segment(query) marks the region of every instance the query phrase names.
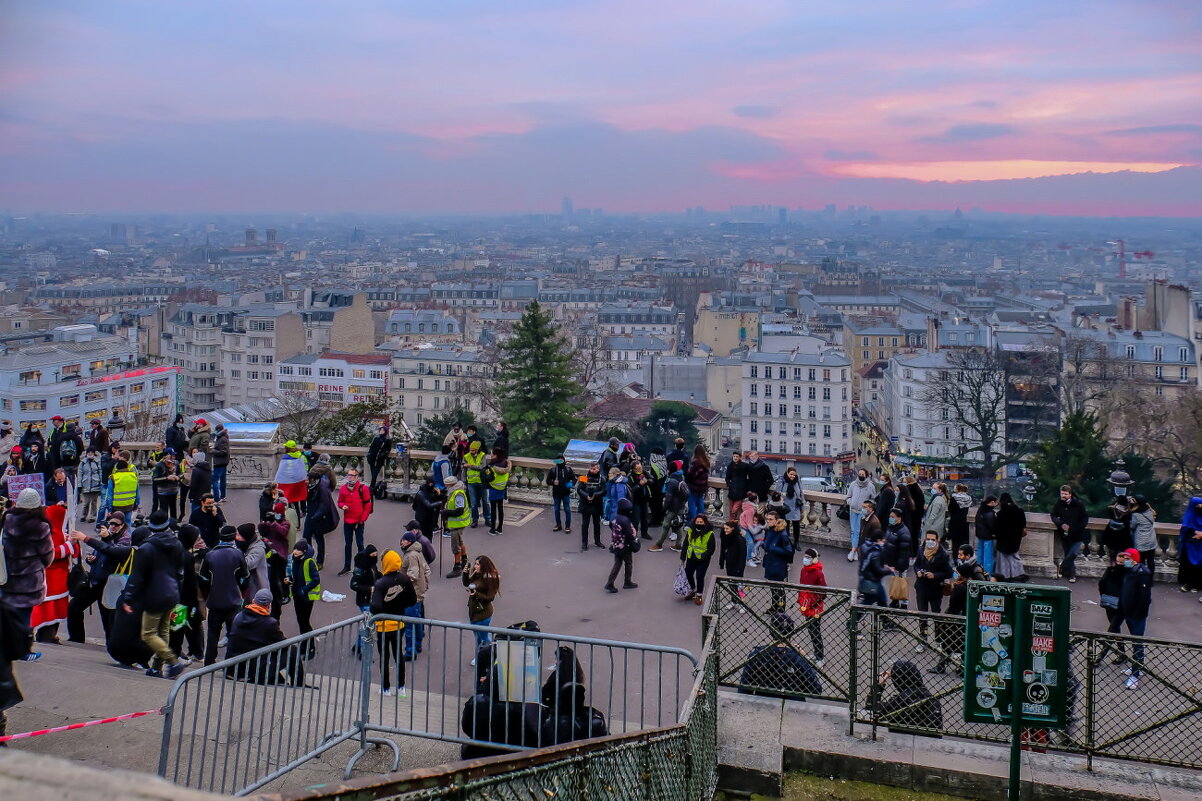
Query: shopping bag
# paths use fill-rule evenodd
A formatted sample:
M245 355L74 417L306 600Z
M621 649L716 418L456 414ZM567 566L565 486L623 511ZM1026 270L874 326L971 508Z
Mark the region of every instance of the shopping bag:
M673 582L673 590L677 596L683 597L689 594L691 590L687 577L685 568L682 564Z
M130 552L123 564L107 578L102 592L101 605L108 609L116 609L121 596L125 589L131 572L134 554L134 548Z
M905 601L909 599L910 589L908 579L903 576L895 576L888 590L888 596L891 601Z

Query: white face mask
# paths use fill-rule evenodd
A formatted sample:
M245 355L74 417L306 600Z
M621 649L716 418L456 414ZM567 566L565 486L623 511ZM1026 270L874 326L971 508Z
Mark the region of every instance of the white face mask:
M811 557L804 557L802 561L804 566L811 566L814 561Z

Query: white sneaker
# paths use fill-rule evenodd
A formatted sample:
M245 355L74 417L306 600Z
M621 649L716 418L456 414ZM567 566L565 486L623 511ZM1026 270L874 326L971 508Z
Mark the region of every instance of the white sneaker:
M1130 676L1132 675L1132 667L1129 666L1123 669L1122 673L1123 675Z
M470 665L472 666L476 666L477 662L478 661L474 658L470 661Z
M920 644L915 646L914 651L916 653L922 653L926 650L924 646Z
M848 552L847 557L847 562L852 562L856 560L856 553L854 550Z
M1130 690L1138 689L1139 685L1139 678L1135 676L1130 676L1126 681L1126 688Z
M228 643L228 637L222 637L218 643L218 648L225 648Z
M393 693L392 689L388 688L383 688L381 691L382 695L387 696L391 696L394 694Z
M821 660L816 660L814 664L819 668L823 668L824 664L824 660L819 659Z
M400 687L395 692L396 696L401 699L407 699L408 695L407 689L404 687Z
M673 542L677 541L678 537L679 536L675 533L671 533L669 537L669 540Z
M759 564L756 560L752 559L747 561L747 567L754 568L758 568Z

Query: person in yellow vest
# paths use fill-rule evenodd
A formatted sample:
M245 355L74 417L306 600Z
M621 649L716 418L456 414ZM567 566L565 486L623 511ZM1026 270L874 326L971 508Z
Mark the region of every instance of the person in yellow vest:
M510 476L510 464L507 459L507 453L502 448L494 448L485 476L488 484L488 495L492 518L492 524L489 531L490 535L495 536L503 534L504 516L504 504L507 498L507 487Z
M471 440L463 458L466 489L471 515L471 528L477 528L482 506L485 523L492 529L492 515L490 506L485 497L485 487L482 476L486 455L479 440Z
M127 459L122 458L116 463L109 479L108 490L108 496L110 500L110 512L121 511L127 519L131 519L132 514L139 504L138 474Z
M468 550L463 540L463 532L471 520L471 514L469 510L469 495L458 478L452 475L445 480L448 495L444 510L446 531L450 534L452 541L451 546L455 562L451 571L446 576L449 580L460 576L466 563Z
M307 540L302 538L297 540L291 554L291 559L286 570L286 583L290 585L293 598L293 604L299 631L302 635L309 632L313 629L310 621L313 605L321 599L322 591L319 572L314 555L314 550ZM312 656L315 649L311 640L306 650L308 656Z

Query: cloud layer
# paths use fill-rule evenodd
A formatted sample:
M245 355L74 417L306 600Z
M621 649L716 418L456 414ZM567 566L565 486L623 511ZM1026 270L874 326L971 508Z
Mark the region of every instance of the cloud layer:
M1185 0L1130 3L938 0L917 13L900 3L872 0L849 7L762 0L752 3L609 0L494 2L357 2L349 4L140 2L54 4L12 0L0 38L0 204L21 210L494 212L555 209L565 193L581 205L639 212L752 202L811 207L831 202L898 207L968 204L999 210L1111 214L1202 214L1198 169L1173 169L1202 161L1202 69L1195 46L1202 37L1202 10ZM1089 172L1046 183L1008 179Z

